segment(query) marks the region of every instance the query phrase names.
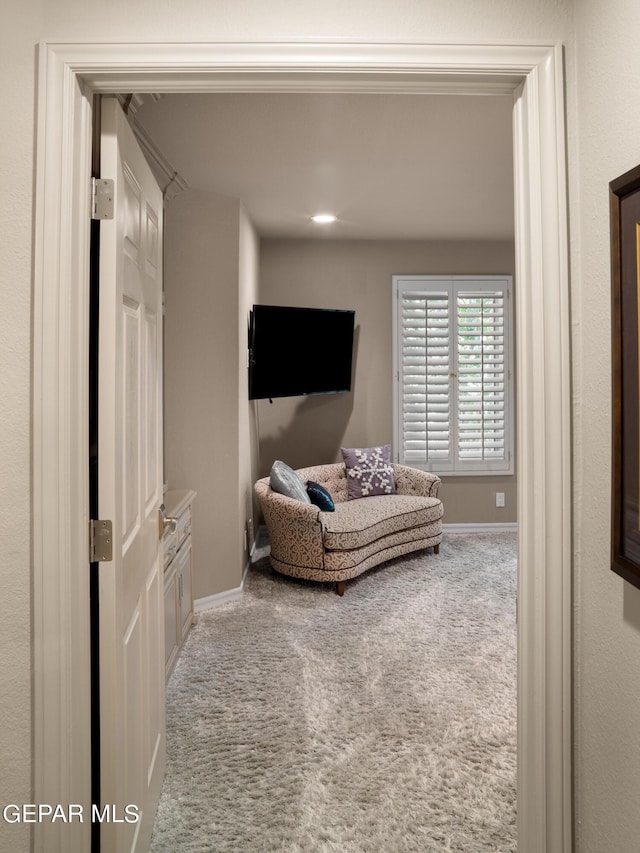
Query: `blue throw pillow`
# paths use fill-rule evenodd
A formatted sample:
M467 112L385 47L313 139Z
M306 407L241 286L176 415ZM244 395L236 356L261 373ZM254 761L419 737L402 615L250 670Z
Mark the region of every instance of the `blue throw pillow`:
M329 492L321 485L309 479L306 490L312 504L316 505L323 511L331 512L335 510L334 502Z

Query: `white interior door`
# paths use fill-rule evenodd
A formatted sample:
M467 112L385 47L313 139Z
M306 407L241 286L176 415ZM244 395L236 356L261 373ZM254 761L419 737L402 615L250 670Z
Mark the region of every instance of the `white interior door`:
M102 850L111 853L147 849L162 781L165 760L164 697L163 576L157 512L162 501L161 343L162 337L162 194L116 99L104 98L102 109L101 146L101 178L114 178L114 218L101 223L100 244L99 359L99 446L98 479L100 518L113 521L113 561L100 564L100 705Z

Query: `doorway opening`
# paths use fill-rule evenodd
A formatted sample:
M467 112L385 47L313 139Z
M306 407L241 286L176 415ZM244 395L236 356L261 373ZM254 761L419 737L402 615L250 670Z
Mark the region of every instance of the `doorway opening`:
M511 96L316 94L228 94L137 96L129 117L162 184L174 187L165 209L168 262L165 278L168 384L165 388L172 440L165 456L169 487L194 487L199 510L209 500L206 516L214 526L218 517L213 500L227 501L215 484L215 447L226 446L224 432L218 435L212 400L218 400L216 362L228 370L229 348L217 342L215 314L235 298L213 245L224 226L215 192L240 200L257 227L262 263L257 302L355 308L362 320L355 380L356 396L348 411L345 397L257 401L264 445L263 468L253 479L267 475L272 459L282 459L298 467L334 460L346 420L365 422L373 443L385 423L372 424L376 412L387 412L384 398L391 384L391 352L385 346L390 327L391 273L401 270L441 271L444 264L461 273L513 272L513 217ZM468 514L480 506L488 515L500 484L495 477L449 478L445 478L447 521L472 521ZM324 192L324 206L342 211L337 224L319 233L304 215L305 200ZM229 531L211 529L204 532L194 523L193 536L200 554L211 554ZM438 199L427 188L435 182L433 169L448 176L446 197ZM434 143L426 151L424 141L434 126L446 147L458 149L447 158ZM372 195L377 176L384 175L385 196L362 205L362 194ZM207 364L206 380L189 384L190 369L196 363ZM508 476L510 519L515 529L514 478ZM210 237L197 259L195 234L209 230ZM190 185L177 195L173 175L185 176ZM486 163L475 162L477 139L483 139ZM406 147L397 135L410 126L412 138ZM470 246L471 235L484 243L486 254ZM216 291L216 308L212 313L207 280ZM471 177L479 171L487 182L472 188ZM504 521L505 511L492 510L493 525ZM408 193L418 185L424 187L420 199ZM410 188L402 183L403 174L414 174ZM364 373L377 375L376 387L370 386ZM474 489L475 500L464 503L465 491ZM454 213L463 197L466 209L457 217ZM393 179L395 164L402 164L402 174ZM186 458L185 445L193 448L193 460ZM178 237L171 237L172 221L178 225ZM366 140L376 140L373 152L367 149ZM379 219L365 231L365 219ZM482 222L471 212L484 210ZM323 140L312 155L314 140ZM176 791L178 772L170 787ZM416 209L424 197L426 209ZM206 328L199 319L209 316Z
M86 526L88 512L86 363L89 218L86 178L89 173L92 92L272 90L412 90L502 91L514 94L517 276L524 298L518 308L518 358L525 381L519 397L519 610L519 851L539 849L552 838L558 849L569 849L571 828L570 666L569 339L561 48L553 46L305 45L72 45L49 42L42 45L36 217L34 348L34 491L35 795L40 802L83 801L87 792L88 692L87 619L77 616L88 598ZM62 849L82 850L82 842L68 838ZM60 640L55 646L45 641L52 634Z

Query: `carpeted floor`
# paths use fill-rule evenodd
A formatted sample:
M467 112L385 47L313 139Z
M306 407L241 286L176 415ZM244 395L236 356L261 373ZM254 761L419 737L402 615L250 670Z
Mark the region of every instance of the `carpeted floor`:
M445 535L438 557L429 552L397 559L348 583L342 599L328 586L282 578L270 570L265 549L258 552L243 599L201 614L189 637L167 688L167 772L152 840L151 853L210 851L217 853L403 853L408 852L511 853L516 850L515 829L516 636L515 631L516 542L515 534Z

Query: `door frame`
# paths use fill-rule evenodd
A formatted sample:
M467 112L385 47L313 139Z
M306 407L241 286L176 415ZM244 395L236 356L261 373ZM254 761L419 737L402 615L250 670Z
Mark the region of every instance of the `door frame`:
M122 92L339 92L513 94L518 398L518 831L518 853L569 853L572 845L570 339L563 74L563 50L559 44L448 45L310 41L274 43L94 43L45 40L40 44L34 261L33 474L34 802L86 804L90 778L88 566L88 341L90 173L93 95ZM34 850L50 853L86 850L90 823L34 827Z

